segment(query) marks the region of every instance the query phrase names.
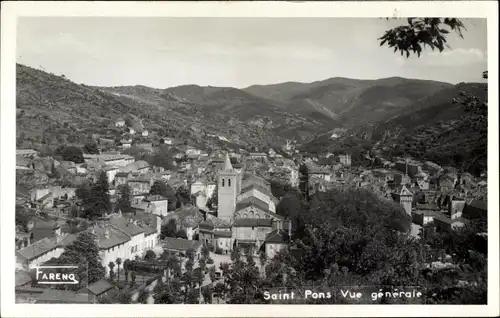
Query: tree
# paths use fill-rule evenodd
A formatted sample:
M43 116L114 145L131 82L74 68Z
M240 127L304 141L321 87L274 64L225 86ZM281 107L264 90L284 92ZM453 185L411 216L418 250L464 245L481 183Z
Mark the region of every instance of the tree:
M175 219L170 219L167 224L162 225L161 229L161 233L160 235L161 239L164 239L166 237L171 237L173 238L177 237L177 227Z
M302 214L307 213L305 210L307 208L301 197L300 193L294 189L290 189L283 197L280 201L276 207L276 213L288 219L292 222L292 228L296 231L301 231L303 228L303 223L301 219Z
M290 187L288 184L281 182L277 180L271 180L271 191L274 196L279 199L281 199L287 192L290 188Z
M185 205L191 202L191 195L189 190L186 186L182 186L177 189L176 197L177 195L177 207L179 207L183 205Z
M137 301L142 304L147 304L149 299L150 294L149 291L144 288L142 289L141 289L138 296Z
M399 51L403 56L405 53L407 58L412 54L416 54L420 57L423 48L428 47L433 50L438 49L441 53L444 49L447 42L447 36L451 31L455 31L463 39L462 31L465 30L465 27L460 19L452 18L408 18L406 24L386 31L384 35L380 38L380 46L386 45L391 48L393 48L395 52Z
M131 273L131 281L134 286L135 284L136 278L136 274L135 270L132 270Z
M211 196L207 201L206 206L210 209L215 209L218 205L218 184L216 184L216 186Z
M108 179L106 173L103 171L100 172L97 182L91 187L90 194L84 202L87 207L87 210L84 217L91 219L101 217L103 216L103 212L109 212L111 209L111 204L110 200Z
M68 147L63 147L56 150L56 154L61 156L65 161L72 161L78 164L84 162L83 153L81 149L77 147L70 146Z
M167 198L168 202L168 208L169 210L173 210L176 208L177 204L177 198L176 193L169 184L168 186L164 181L158 180L156 181L155 181L151 188L150 193L150 194L155 195L160 195Z
M115 275L114 271L115 263L112 261L111 260L108 264L108 266L110 270L110 276L109 274L110 280L113 280Z
M118 194L118 199L116 203L117 208L122 211L130 211L131 207L131 199L132 193L130 186L127 184L123 184L118 186L117 190Z
M93 143L87 143L82 149L84 153L93 154L98 154L100 153L97 145L95 142L91 142Z
M156 259L156 255L154 251L152 250L147 250L146 255L145 253L144 259L150 262L155 260Z
M105 274L105 269L101 264L101 260L99 254L99 249L96 243L96 239L95 235L89 232L82 232L72 243L66 246L65 250L59 258L59 264L78 265L77 274L81 278L78 286L81 288L104 278Z
M122 264L122 260L121 258L117 258L116 260L117 270L117 280L120 281L120 265Z

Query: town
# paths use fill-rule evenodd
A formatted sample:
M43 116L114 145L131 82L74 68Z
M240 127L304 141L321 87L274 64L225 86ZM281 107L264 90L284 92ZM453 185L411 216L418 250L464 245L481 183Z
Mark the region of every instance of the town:
M412 221L407 235L418 239L423 229L432 224L437 232L451 233L475 220L487 220L487 186L485 173L479 177L430 162L420 162L407 157L390 161L381 157L374 158L364 165L352 165L350 153L326 153L316 156L301 152L298 142L288 140L279 148L230 149L221 147L210 152L195 147L179 138L158 135L155 131L136 131L120 118L108 127L110 132L121 131L122 139L117 141L95 134L93 142L85 145L65 147L52 157L31 149L18 149L16 165L17 182L16 217L16 297L18 302L39 303L227 303L223 290L228 264L235 263L235 253L242 253L258 270L257 275L266 276L266 266L284 250L301 250L294 240L297 223L286 211L287 200L297 192L306 201L334 189L345 191L367 190L375 194L381 202L396 203ZM83 266L87 272L76 289L61 289L38 284L33 273L36 266L65 263ZM180 279L179 292L185 298L176 300L170 286L167 299L161 293L161 286L175 280L175 274ZM88 250L76 258L70 255L86 244L94 244L98 264L90 265ZM440 269L454 266L447 256L425 265ZM102 273L94 269L91 276L88 267L101 265ZM160 165L154 165L156 154L164 157ZM477 236L487 241L487 232L476 232Z
M114 304L106 309L132 303L131 310L145 304L330 304L491 305L491 251L488 229L496 212L488 189L498 174L491 166L491 130L496 124L489 121L487 18L278 18L116 17L29 17L18 18L15 78L15 130L1 135L16 140L15 224L3 222L6 229L15 229L15 301L19 304Z

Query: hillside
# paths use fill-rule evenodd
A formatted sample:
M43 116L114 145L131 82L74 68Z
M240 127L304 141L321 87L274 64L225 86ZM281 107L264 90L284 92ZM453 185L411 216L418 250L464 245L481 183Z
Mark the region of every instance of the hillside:
M193 118L201 126L215 126L220 125L220 129L233 128L222 135L226 137L233 135L242 136L237 130L246 126L252 135L258 135L267 131L275 137L264 138L277 141L287 138L300 138L300 136L310 136L318 132L325 131L340 124L332 118L310 114L297 114L283 107L280 103L250 94L242 90L229 87L203 87L195 85L185 85L161 90L153 89L145 89L141 87L117 87L99 88L105 91L135 100L144 101L158 107L168 107L178 112L184 112L188 109L193 115L200 114L199 120ZM171 101L175 101L173 107L168 106ZM213 129L208 129L214 134ZM216 121L211 123L211 119Z
M487 85L482 83L460 83L418 100L405 109L402 113L385 120L370 124L351 127L339 138L331 138L332 132L319 135L304 146L303 150L315 152L322 148L331 151L343 151L350 148L357 154L364 150L379 153L386 157L408 154L420 160L429 160L444 165L454 165L476 174L480 173L486 166L486 154L485 145L486 141L479 130L470 125L471 114L466 112L461 104L453 103L454 99L459 97L462 91L478 97L482 101L487 100Z
M16 80L17 84L17 137L19 146L30 147L69 145L81 145L90 140L93 133L103 134L114 139L120 139L122 130L114 128L113 123L117 118L130 118L134 123L134 127L144 127L160 136L167 135L179 137L192 144L202 147L217 147L222 146L239 147L282 144L284 138L294 137L301 133L308 135L321 131L319 122L289 113L273 103L234 88L204 88L193 86L168 89L156 89L143 86L111 87L93 87L72 82L61 76L56 75L18 64ZM225 138L230 142L221 141L217 136Z
M244 89L249 93L278 102L289 111L304 115L318 114L335 119L345 127L384 120L399 113L420 99L433 94L440 90L451 87L451 84L424 80L407 79L396 77L376 80L360 80L344 78L333 78L311 83L299 83L293 82L271 85L255 85Z

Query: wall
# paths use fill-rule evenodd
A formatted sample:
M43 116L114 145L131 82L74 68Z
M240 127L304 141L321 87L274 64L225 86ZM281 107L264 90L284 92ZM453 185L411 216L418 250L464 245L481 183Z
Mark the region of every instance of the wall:
M30 261L28 263L29 266L36 266L40 265L49 260L52 258L57 258L64 252L64 248L58 247L42 255L37 258Z
M236 212L235 215L235 219L251 218L252 219L270 219L271 217L259 208L257 208L253 206L249 206Z
M122 263L120 266L122 273L123 265L123 261L127 259L131 259L128 254L129 248L129 242L115 246L109 249L103 250L100 251L101 263L104 267L106 271L106 275L110 275L109 274L110 269L108 265L112 260L115 264L114 270L116 273L117 269L116 260L121 257Z
M266 243L265 246L265 252L268 260L273 258L279 251L286 247L286 244L274 243Z

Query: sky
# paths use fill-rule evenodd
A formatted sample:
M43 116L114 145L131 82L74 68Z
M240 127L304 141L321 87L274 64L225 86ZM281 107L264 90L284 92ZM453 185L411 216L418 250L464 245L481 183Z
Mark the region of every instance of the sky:
M17 32L17 62L59 75L63 74L73 82L99 86L142 85L161 88L190 84L234 87L241 88L256 84L272 84L290 81L311 82L334 77L343 77L361 79L375 79L395 76L442 81L452 83L481 81L481 73L487 69L487 50L486 19L465 19L466 30L463 40L451 32L448 41L449 47L441 53L427 51L420 57L403 58L388 47L380 47L378 39L387 30L406 21L375 18L169 18L95 17L23 17L18 19Z

